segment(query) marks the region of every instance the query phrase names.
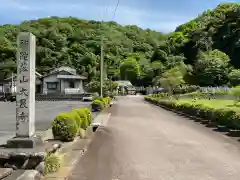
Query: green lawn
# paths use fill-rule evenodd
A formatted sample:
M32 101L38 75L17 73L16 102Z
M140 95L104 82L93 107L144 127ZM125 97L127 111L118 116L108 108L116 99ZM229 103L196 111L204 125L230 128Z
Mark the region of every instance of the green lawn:
M240 112L240 104L234 105L234 101L233 100L229 100L213 99L210 100L206 99L199 99L194 102L192 99L181 99L177 101L181 103L190 102L196 104L204 104L213 108L219 109L222 108L228 108L232 110L234 110Z

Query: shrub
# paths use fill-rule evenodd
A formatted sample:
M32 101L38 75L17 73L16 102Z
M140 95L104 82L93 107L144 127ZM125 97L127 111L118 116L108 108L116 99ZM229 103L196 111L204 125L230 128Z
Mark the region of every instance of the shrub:
M92 104L92 109L96 109L100 111L101 110L104 108L104 104L101 100L97 99L93 101Z
M99 100L103 103L104 107L107 106L108 102L109 101L105 98L99 98Z
M55 139L58 139L62 141L70 141L74 140L74 139L77 134L78 130L78 126L75 119L73 115L73 113L59 113L61 114L57 115L53 122L52 127L52 132Z
M100 111L106 107L111 102L111 98L109 97L105 97L103 98L102 97L95 99L92 103L92 109Z
M172 108L183 112L191 115L195 115L202 118L210 120L213 122L215 122L219 125L223 125L230 129L236 129L240 130L240 114L232 110L228 109L215 109L206 105L199 104L195 104L190 102L184 102L184 103L177 101L173 101L161 99L157 99L150 96L146 96L145 99L146 100L155 104L160 104L169 108Z
M83 108L83 109L85 112L87 116L88 125L90 125L92 121L92 113L90 109L91 108Z
M104 98L108 105L111 101L111 98L110 97L106 97Z
M88 114L86 112L85 108L82 108L74 110L76 111L81 120L81 124L80 127L84 129L86 129L89 125Z
M53 173L58 171L61 165L61 159L59 155L57 154L47 153L45 157L44 158L44 165L45 163L44 170L44 174L46 174Z
M86 136L86 131L84 129L80 128L78 134L80 137L81 138L85 138Z
M82 121L81 117L79 116L78 111L79 110L75 109L72 111L72 115L74 118L79 129L81 127Z

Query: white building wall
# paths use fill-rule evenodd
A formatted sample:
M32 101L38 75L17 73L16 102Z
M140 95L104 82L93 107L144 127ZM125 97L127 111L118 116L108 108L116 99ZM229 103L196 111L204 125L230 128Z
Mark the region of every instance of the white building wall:
M43 78L43 93L47 94L45 93L51 93L60 92L60 81L61 80L57 79L57 74L53 74L49 76ZM47 87L47 82L58 82L58 85L56 90L49 90Z
M83 84L82 80L79 80L75 82L75 88L78 88L80 92L80 93L84 93Z

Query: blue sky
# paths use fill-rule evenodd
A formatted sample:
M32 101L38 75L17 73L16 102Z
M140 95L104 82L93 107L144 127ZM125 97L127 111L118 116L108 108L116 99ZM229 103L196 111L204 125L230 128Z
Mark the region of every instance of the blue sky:
M36 19L49 16L72 16L90 20L102 20L108 21L113 20L123 25L127 25L132 24L137 25L143 28L148 28L163 32L167 32L174 31L177 26L192 19L205 10L215 8L219 3L226 2L239 2L240 0L236 1L206 0L121 0L114 19L112 19L113 14L117 1L118 0L0 0L1 3L0 8L0 24L6 24L19 23L25 20Z

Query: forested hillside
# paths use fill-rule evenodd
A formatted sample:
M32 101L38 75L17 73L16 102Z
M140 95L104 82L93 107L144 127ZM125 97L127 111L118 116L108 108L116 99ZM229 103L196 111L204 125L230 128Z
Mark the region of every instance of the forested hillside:
M165 37L163 34L150 30L143 30L135 26L121 26L113 22L104 22L101 26L100 22L92 21L86 21L71 17L65 18L51 17L32 21L24 22L19 25L5 25L0 28L0 58L2 70L5 76L16 69L15 59L16 45L16 38L19 31L31 31L37 38L37 48L36 56L37 70L41 73L47 72L51 68L63 65L71 66L76 68L80 74L87 76L89 80L99 76L99 70L101 35L104 39L104 57L107 70L109 76L114 76L118 77L120 73L119 69L121 61L128 57L137 57L140 64L149 63L149 60L152 55L154 50Z
M191 21L176 28L176 31L167 35L149 29L144 30L136 26L122 26L114 22L104 22L101 26L101 22L81 20L73 17L63 18L54 17L24 22L19 25L5 25L0 27L0 59L1 77L5 77L16 70L16 61L15 57L16 49L16 38L19 31L31 31L37 38L37 70L41 73L45 73L51 68L65 65L75 67L79 73L85 75L89 81L99 78L100 51L101 35L104 39L104 52L105 66L107 73L109 79L127 79L138 85L149 85L153 84L158 85L175 86L183 83L194 84L205 86L212 85L212 86L229 84L234 85L239 84L240 80L240 60L240 39L240 5L236 3L220 4L213 10L208 10Z
M233 85L239 84L240 74L239 68L240 68L240 29L240 3L226 3L218 5L214 10L208 10L191 21L176 28L176 30L169 38L166 43L166 48L158 47L158 52L170 54L185 56L184 62L187 64L191 64L193 69L190 83L193 83L201 85L223 85L231 83Z

